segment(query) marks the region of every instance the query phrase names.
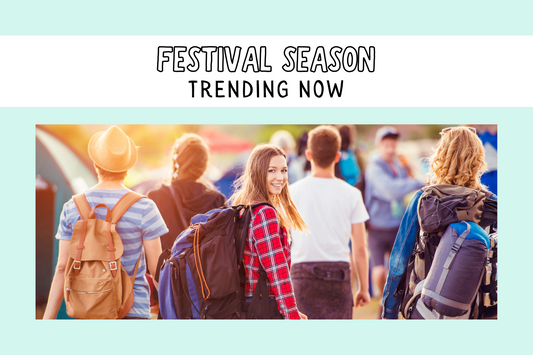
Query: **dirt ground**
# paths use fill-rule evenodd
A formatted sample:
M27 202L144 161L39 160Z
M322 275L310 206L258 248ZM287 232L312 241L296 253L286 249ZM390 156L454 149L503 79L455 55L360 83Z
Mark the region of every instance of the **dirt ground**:
M370 303L367 305L362 307L354 308L353 315L353 319L376 319L381 318L380 315L380 308L379 301L381 301L377 298L372 298Z
M377 298L373 298L369 304L363 307L354 308L353 315L353 319L377 319L379 314L379 301ZM36 309L36 316L35 314L36 319L42 319L44 312L44 306L37 306ZM157 319L157 314L152 314L152 319Z

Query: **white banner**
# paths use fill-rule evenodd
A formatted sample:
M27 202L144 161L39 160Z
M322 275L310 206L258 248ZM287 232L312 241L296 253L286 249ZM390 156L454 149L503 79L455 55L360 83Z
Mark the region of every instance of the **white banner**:
M292 106L305 107L524 107L533 105L533 36L8 36L0 37L0 107L192 107L197 106L232 107Z

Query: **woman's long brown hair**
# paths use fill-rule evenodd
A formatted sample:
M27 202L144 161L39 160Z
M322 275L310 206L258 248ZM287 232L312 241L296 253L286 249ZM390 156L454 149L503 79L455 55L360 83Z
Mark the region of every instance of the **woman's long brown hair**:
M280 225L284 227L302 231L307 231L308 229L292 200L289 191L287 182L283 187L279 195L273 195L268 193L267 176L270 163L272 157L280 155L286 159L286 155L282 149L276 146L268 144L263 144L255 147L252 152L245 166L244 173L235 181L235 191L230 199L231 204L237 204L249 205L259 202L268 202L275 208Z

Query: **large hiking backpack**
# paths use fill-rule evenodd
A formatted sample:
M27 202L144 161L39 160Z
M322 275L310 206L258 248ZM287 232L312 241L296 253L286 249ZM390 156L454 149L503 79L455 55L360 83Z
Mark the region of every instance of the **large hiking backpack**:
M73 199L81 218L75 225L69 247L69 258L67 265L65 277L64 296L68 316L73 318L88 319L117 319L124 318L132 307L134 299L133 287L140 257L137 261L133 276L129 276L122 266L121 259L124 250L122 242L116 230L116 224L122 216L136 201L145 196L130 191L120 199L111 211L103 202L91 209L83 193L74 196ZM96 208L107 208L105 221L95 218L95 212Z
M214 209L204 214L194 216L191 220L191 225L177 237L171 250L166 250L161 254L156 279L159 283L159 296L160 314L163 319L231 319L254 318L254 311L259 301L259 293L268 295L266 284L266 272L260 270L260 279L253 296L248 312L244 315L245 307L244 291L241 286L244 282L244 269L243 264L244 246L248 236L251 213L255 207L270 204L261 203L250 206L234 206L226 208ZM269 302L261 302L262 313L267 319L271 313Z
M483 227L488 229L496 222L497 214L496 202L489 199L491 192L473 190L468 188L450 185L435 185L423 189L418 205L418 213L420 230L409 262L395 295L402 297L400 310L404 318L410 319L476 318L487 317L489 307L495 312L497 293L496 266L497 242L496 233L487 234Z

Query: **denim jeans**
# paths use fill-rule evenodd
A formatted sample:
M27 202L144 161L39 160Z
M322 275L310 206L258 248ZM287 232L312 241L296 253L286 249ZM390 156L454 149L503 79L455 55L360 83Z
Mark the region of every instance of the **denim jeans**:
M400 298L394 294L406 269L410 257L414 248L417 233L419 228L417 211L418 201L423 191L419 189L412 198L407 208L400 225L399 230L390 255L389 271L383 294L383 312L382 317L389 319L397 319L399 310Z

